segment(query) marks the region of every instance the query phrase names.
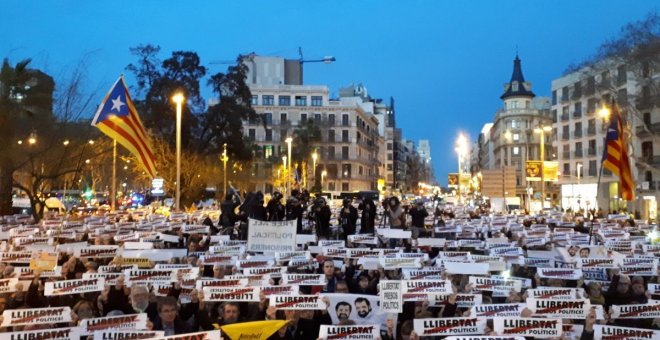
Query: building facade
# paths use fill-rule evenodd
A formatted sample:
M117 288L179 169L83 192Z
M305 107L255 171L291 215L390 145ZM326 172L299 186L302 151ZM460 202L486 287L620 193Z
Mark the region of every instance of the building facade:
M511 80L504 85L504 92L501 97L504 106L496 112L492 125L486 134L482 132L480 139L481 155L480 165L487 169L500 169L511 166L515 168L515 193L508 192L510 205L520 205L520 208L534 208L532 203L536 201L540 209L542 188L540 182L530 182L526 181L525 166L527 160L540 160L541 134L535 133L538 128L551 125L552 121L549 108L549 98L536 98L531 88L531 83L525 81L522 70L520 59L516 55ZM552 133L544 132L545 161L554 159L551 141ZM557 198L552 185L546 184L546 191L545 203L548 207L553 200Z
M555 128L558 133L554 142L557 147L561 175L562 207L574 210L599 208L605 211L638 211L647 218L654 214L660 194L660 111L651 98L659 96L650 84L659 80L660 73L649 68L640 71L624 64L610 62L606 60L595 66L583 68L552 81L552 112ZM628 138L631 168L636 185L636 198L634 202L623 202L620 197L619 179L604 168L598 183L608 121L608 117L598 113L603 106L610 106L614 99L626 123L624 129Z

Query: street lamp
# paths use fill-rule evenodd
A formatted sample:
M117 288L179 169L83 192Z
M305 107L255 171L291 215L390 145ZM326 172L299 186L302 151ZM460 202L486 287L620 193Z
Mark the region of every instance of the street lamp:
M179 211L180 207L180 199L181 157L181 133L182 105L185 98L182 93L177 93L171 98L176 104L176 190L175 211Z
M285 140L286 144L287 142L287 146L288 154L287 152L288 158L288 164L286 165L287 169L287 186L286 188L287 192L285 196L290 194L290 184L291 168L291 164L292 142L292 138L288 136Z
M34 145L37 141L37 137L36 132L35 133L34 131L30 133L28 140L28 142L30 145Z
M321 192L323 192L323 185L324 179L327 175L327 171L325 170L323 170L321 174Z
M223 161L223 175L224 179L223 184L224 182L223 189L223 193L226 198L227 194L227 178L226 176L227 162L229 159L227 153L227 145L225 142L223 145L223 152L221 158L222 163Z
M541 186L542 190L541 209L542 211L545 207L545 192L544 171L545 153L544 151L545 133L552 131L552 127L548 126L540 126L534 129L534 133L540 133L541 137L540 142L540 147L541 169Z
M608 107L604 105L603 105L601 109L598 112L599 116L604 119L607 119L610 115L610 111Z
M312 153L313 167L313 171L314 185L316 182L316 165L318 157L317 151L316 150Z
M456 145L455 151L457 152L458 168L458 203L461 203L462 196L461 187L461 177L462 171L461 164L462 158L467 152L468 147L467 143L468 143L467 139L464 134L460 134L457 140Z
M284 184L284 191L285 191L283 196L286 197L286 192L288 188L288 177L287 161L288 157L286 155L282 157L283 164L283 168Z
M578 194L578 210L580 210L581 206L580 197L581 199L580 188L580 182L581 168L583 167L582 163L577 163L576 168L577 172L577 176Z

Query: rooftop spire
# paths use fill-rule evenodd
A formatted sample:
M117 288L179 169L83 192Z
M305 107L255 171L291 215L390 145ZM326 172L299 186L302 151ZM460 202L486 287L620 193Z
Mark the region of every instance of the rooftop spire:
M531 90L531 85L525 82L523 74L521 65L521 61L516 51L516 56L514 60L514 66L513 71L510 82L505 85L505 91L501 98L501 99L505 99L509 97L516 96L522 96L535 97L535 94Z

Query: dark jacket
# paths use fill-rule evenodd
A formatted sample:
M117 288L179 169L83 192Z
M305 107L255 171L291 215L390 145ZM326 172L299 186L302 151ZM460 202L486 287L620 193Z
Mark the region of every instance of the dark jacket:
M343 229L345 235L351 235L355 234L356 230L356 223L358 218L358 214L357 209L350 205L347 207L342 207L340 214L340 218L339 221ZM349 212L346 212L346 208L348 208Z
M360 233L373 233L374 231L376 215L377 210L374 202L370 199L365 199L358 207L362 214L361 217L361 228Z
M424 207L412 206L408 213L412 218L411 224L412 222L412 226L420 228L424 228L425 224L424 223L425 218L429 215L425 208Z
M190 326L186 322L182 320L177 316L174 321L174 329L175 335L190 333L193 331ZM153 323L154 325L154 330L164 330L164 328L161 320L159 316Z

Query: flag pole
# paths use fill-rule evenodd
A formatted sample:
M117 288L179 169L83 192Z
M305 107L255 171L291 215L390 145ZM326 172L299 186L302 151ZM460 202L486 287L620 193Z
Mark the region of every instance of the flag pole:
M596 207L598 207L598 196L601 184L601 180L603 169L603 159L601 159L601 163L599 169L598 179L597 181L596 202ZM591 223L589 231L589 244L591 245L593 234L593 227L594 221L596 218L596 211L594 207L594 212L592 215Z
M112 173L111 198L111 211L115 211L116 207L116 170L117 148L117 143L116 139L113 139L113 152Z

